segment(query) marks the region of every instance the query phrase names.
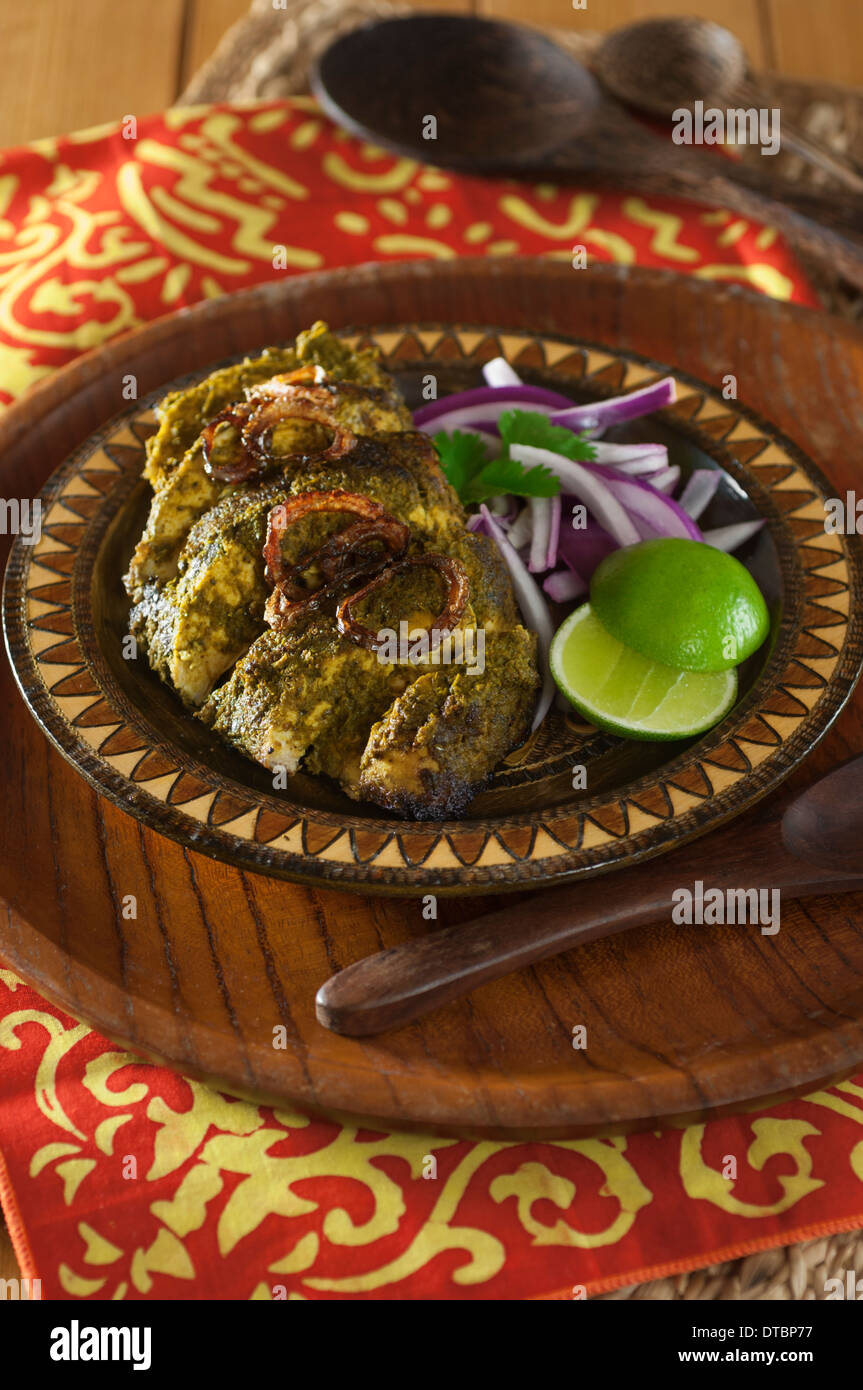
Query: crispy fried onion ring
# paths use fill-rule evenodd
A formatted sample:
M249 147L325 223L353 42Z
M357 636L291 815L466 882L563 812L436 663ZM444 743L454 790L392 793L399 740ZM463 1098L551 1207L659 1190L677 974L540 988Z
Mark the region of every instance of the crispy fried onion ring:
M459 561L439 553L424 553L407 557L387 566L361 588L351 593L340 602L336 615L337 625L341 634L372 651L376 651L381 644L379 636L352 618L351 611L353 605L387 584L397 575L412 567L425 567L435 569L448 585L446 604L427 630L433 635L429 650L435 650L442 640L460 621L469 598L469 583L466 571Z
M333 490L304 493L276 506L269 512L267 537L263 552L266 564L266 576L271 583L294 591L303 572L315 563L329 583L352 565L350 557L355 556L358 563L363 563L366 557L357 551L368 542L381 539L391 559L402 554L409 540L409 528L388 514L382 506L365 495ZM293 566L286 566L282 552L282 537L287 530L304 516L317 512L349 513L361 520L328 537L316 551L303 556Z
M276 629L288 628L302 615L322 609L328 603L341 597L348 585L373 575L394 558L404 554L410 535L409 528L387 513L381 505L362 495L336 491L303 494L273 508L269 514L267 538L263 552L266 564L266 577L274 586L265 609L265 620ZM286 530L303 516L316 511L346 512L360 519L327 538L318 549L303 556L293 565L286 565L282 552L282 538ZM325 582L311 594L301 583L302 574L314 565Z
M338 579L308 594L302 600L292 601L281 586L276 586L271 592L265 605L264 614L265 622L276 631L283 631L295 625L302 619L319 611L323 611L342 596L349 585L367 574L369 570L359 570L344 574Z
M315 455L323 460L335 459L350 451L356 444L355 433L336 419L337 399L328 387L290 380L291 375L275 379L250 392L248 401L228 406L206 425L201 436L205 472L213 478L231 484L242 482L261 475L276 462L282 465L304 458L303 454L280 455L274 458L271 448L273 430L284 420L293 419L305 420L320 424L332 432L333 437L328 447ZM240 435L239 455L223 464L214 459L215 436L223 425L232 426Z

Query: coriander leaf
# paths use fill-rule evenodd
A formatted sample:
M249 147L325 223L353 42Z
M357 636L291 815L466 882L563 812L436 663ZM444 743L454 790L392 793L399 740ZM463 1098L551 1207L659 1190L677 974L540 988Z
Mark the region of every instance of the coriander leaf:
M589 461L595 459L595 450L590 442L565 427L552 424L545 415L535 412L513 409L502 414L498 422L499 432L508 452L509 445L520 444L543 448L577 461Z
M538 465L527 468L516 460L503 456L490 462L467 485L462 494L463 501L480 502L495 497L509 494L527 497L549 497L557 495L561 489L560 481L546 466Z
M434 437L433 441L440 459L442 471L463 501L466 495L465 491L473 478L482 470L488 461L484 442L478 435L455 430L450 434L444 431L438 432Z
M536 412L513 409L502 414L499 421L502 449L500 457L488 461L484 439L473 433L454 431L450 434L442 431L433 437L443 472L463 502L478 502L508 494L526 497L548 497L557 495L561 490L560 481L551 470L543 465L525 466L510 457L509 448L511 444L526 444L552 451L572 459L587 461L595 457L595 451L590 442L564 427L551 424L546 416Z

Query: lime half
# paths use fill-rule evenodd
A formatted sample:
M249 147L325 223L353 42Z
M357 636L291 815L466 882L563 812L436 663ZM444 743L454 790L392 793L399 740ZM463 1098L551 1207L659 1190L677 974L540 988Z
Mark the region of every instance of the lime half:
M740 664L765 641L770 626L765 601L753 577L736 558L707 544L684 538L661 538L614 550L596 569L590 585L590 601L600 621L613 636L646 657L675 668L700 671L721 671Z
M602 729L630 738L662 740L687 737L703 732L719 722L733 706L737 693L737 671L699 672L679 670L649 660L617 640L602 625L588 602L570 614L555 634L550 649L551 671L560 690L585 718Z

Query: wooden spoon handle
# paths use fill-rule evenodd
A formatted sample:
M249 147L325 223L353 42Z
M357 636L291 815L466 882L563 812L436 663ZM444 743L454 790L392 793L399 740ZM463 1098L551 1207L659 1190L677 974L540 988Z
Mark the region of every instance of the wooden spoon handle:
M332 1031L352 1036L365 1036L398 1027L491 980L580 943L661 917L669 907L667 895L661 903L651 897L627 904L610 917L608 887L601 902L586 909L579 888L557 889L460 926L439 929L424 937L363 959L336 974L321 987L316 998L317 1020Z
M787 121L783 116L781 130L782 148L789 150L842 184L846 190L856 193L863 193L863 176L849 155L841 154L834 150L824 141ZM773 104L768 92L760 91L751 83L743 82L729 99L728 106L760 109Z
M401 1026L486 982L577 945L672 916L672 892L701 878L712 888L789 888L792 897L859 886L862 877L800 865L782 849L777 823L755 839L755 873L741 866L740 853L722 854L723 832L710 838L710 849L695 855L687 849L632 869L627 875L593 879L543 893L466 924L436 930L426 936L359 961L333 976L318 992L315 1006L319 1022L335 1032L360 1037ZM743 929L758 931L757 924Z
M805 214L752 186L759 178L750 168L736 165L734 176L726 172L726 162L696 149L680 149L643 130L632 119L624 121L609 104L595 128L570 152L563 148L552 158L549 176L566 177L569 164L572 178L582 183L586 177L647 194L670 196L720 206L747 218L776 226L795 249L827 264L857 288L863 289L863 242ZM828 207L820 208L816 199L804 194L804 204L826 220L831 217ZM833 219L839 226L846 225L847 215L839 209Z
M824 227L849 235L853 241L863 234L863 179L860 191L841 190L837 193L835 189L794 183L769 171L764 172L752 164L727 160L722 161L721 175L736 185L750 190ZM707 161L706 157L700 160L701 169ZM709 160L711 174L715 161Z

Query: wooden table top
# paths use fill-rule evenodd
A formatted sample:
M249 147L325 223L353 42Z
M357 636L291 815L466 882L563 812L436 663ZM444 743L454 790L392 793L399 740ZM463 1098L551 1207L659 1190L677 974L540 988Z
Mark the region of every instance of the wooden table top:
M0 113L0 147L164 108L170 105L214 49L227 29L247 13L250 0L148 0L146 5L119 5L111 0L0 0L0 23L6 59ZM797 77L863 85L863 9L858 0L818 0L818 24L813 24L813 0L590 0L584 9L558 0L411 0L419 8L477 12L539 25L602 32L639 19L671 14L696 15L715 20L737 33L755 67Z

